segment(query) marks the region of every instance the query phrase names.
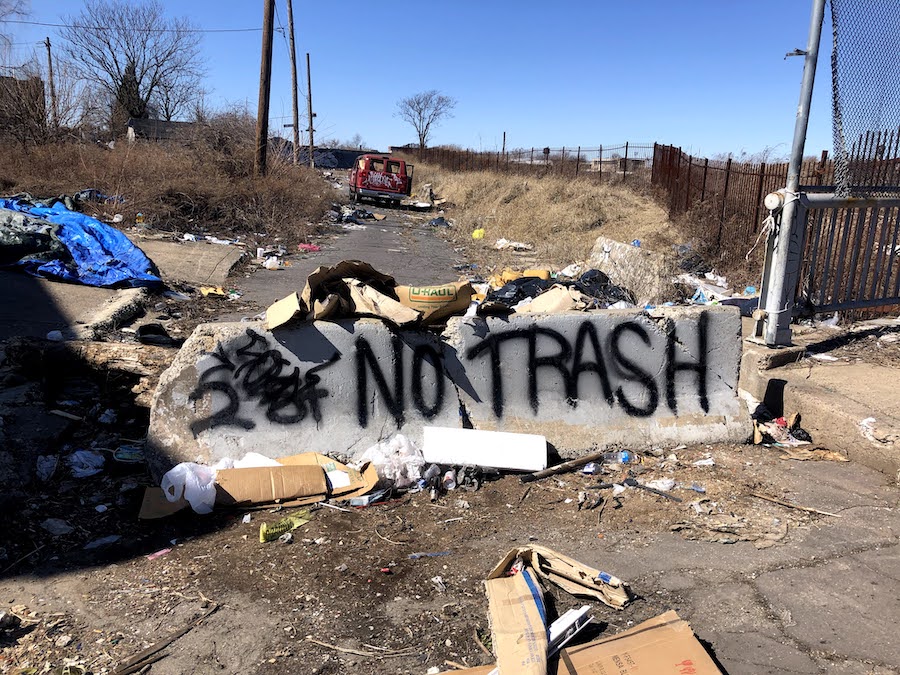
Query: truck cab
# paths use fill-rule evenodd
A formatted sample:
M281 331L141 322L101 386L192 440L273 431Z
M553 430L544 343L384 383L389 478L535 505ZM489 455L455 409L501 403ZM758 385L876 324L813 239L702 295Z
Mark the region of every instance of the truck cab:
M414 166L399 158L386 155L372 154L365 154L358 157L350 172L349 185L350 195L354 202L358 202L365 197L373 199L384 199L399 203L403 199L411 195L411 190Z

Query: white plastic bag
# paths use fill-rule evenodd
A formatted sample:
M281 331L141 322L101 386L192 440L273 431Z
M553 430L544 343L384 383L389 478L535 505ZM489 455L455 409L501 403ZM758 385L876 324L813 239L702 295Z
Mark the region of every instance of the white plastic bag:
M175 466L164 475L160 485L168 500L172 502L177 501L183 496L197 514L209 514L213 509L216 493L215 470L211 467L190 462L185 462Z
M402 434L396 434L392 439L377 443L366 450L359 458L358 463L371 462L375 467L380 478L391 483L398 488L404 488L415 484L421 477L425 462L421 451L415 444Z

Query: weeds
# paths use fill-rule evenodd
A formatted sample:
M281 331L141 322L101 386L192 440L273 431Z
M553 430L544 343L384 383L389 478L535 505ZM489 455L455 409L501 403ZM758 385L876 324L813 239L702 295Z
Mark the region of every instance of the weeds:
M134 223L137 213L144 214L146 222L159 230L196 233L206 231L251 238L256 233L267 233L289 243L307 238L313 226L309 222L318 222L332 200L330 187L314 172L304 167L296 167L277 157L270 157L268 175L259 178L252 175L254 147L248 139L209 127L196 137L182 142L157 143L151 142L117 143L114 149L79 143L61 143L41 145L23 152L21 147L3 147L6 160L0 172L0 186L7 193L27 192L37 197L47 197L73 193L85 188L95 188L109 195L118 195L124 199L123 203L90 205L94 215L111 217L115 213L122 213L124 223Z
M673 245L683 243L680 231L668 218L665 211L647 195L621 184L601 184L589 177L575 178L549 175L541 177L504 174L489 171L451 172L434 165L417 164L417 183L432 183L436 194L448 200L449 214L457 223L449 235L456 243L466 245L470 257L484 265L509 262L490 247L497 239L502 238L534 244L533 259L541 265L549 265L557 269L576 261L586 261L597 237L601 235L625 242L640 239L643 245L663 253L671 252ZM486 233L483 242L472 242L470 234L476 227L485 227Z

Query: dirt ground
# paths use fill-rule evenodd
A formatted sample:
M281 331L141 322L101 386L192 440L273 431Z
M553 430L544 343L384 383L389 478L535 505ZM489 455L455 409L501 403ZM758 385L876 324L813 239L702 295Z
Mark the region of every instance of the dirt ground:
M202 517L189 512L161 521L137 521L136 516L144 485L152 483L140 465L125 466L114 463L97 476L75 480L63 465L39 492L28 495L0 526L5 547L0 592L4 607L23 619L21 629L5 633L0 665L4 672L44 672L45 668L74 662L94 673L112 672L116 665L217 607L212 615L164 650L165 657L153 664L151 673L421 673L433 666L488 664L490 659L478 642L490 644L482 582L490 568L511 548L534 542L565 552L583 548L640 549L651 536L675 529L683 538L722 542L751 541L759 548L782 545L796 530L823 520L823 516L787 509L748 495L753 491L780 497L780 489L766 480L766 463L777 462L778 450L746 446L663 449L631 468L641 481L673 477L680 503L633 488L614 498L609 489L591 490L598 482L622 479L625 466L594 477L573 472L526 485L509 474L475 492L453 490L432 503L427 493L399 494L385 503L365 508L312 508L312 521L294 532L293 543L259 543L259 524L272 523L297 509L253 511L247 524L242 513L225 512ZM594 602L597 623L592 633L613 632L667 610L667 597L631 578L627 569L606 570L632 583L635 602L621 613ZM48 518L61 518L74 529L68 534L53 537L40 526ZM556 589L550 589L556 613L583 603ZM111 536L120 538L105 546L85 551L90 541ZM693 463L711 456L716 466L693 467ZM416 558L413 553L443 554Z

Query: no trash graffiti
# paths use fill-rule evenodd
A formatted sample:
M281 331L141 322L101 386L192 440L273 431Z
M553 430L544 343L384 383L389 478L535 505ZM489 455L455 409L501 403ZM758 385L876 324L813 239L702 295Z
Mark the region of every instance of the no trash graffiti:
M438 342L407 341L402 334L392 333L386 352L383 341L374 342L359 333L343 355L336 350L330 360L303 368L295 355L269 337L250 328L238 338L219 346L198 364L199 379L189 399L196 402L213 397L203 409L212 411L190 424L195 435L218 426L254 430L263 419L276 425L319 424L328 417L354 420L362 428L373 422L373 401L378 400L399 428L411 417L430 420L446 409L458 410L460 390L489 405L494 417L537 415L550 398L564 400L569 409L615 409L630 417L679 416L679 405L689 398L704 413L709 412L708 315L702 312L696 324L690 324L692 355L680 348L675 323L668 321L661 341L644 321L623 321L608 327L588 317L564 332L537 323L524 327L488 331L484 337L470 339L467 346L456 352ZM469 378L479 380L479 388L469 383Z

